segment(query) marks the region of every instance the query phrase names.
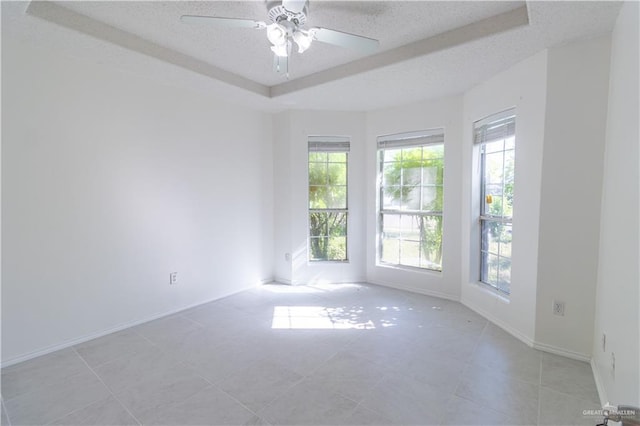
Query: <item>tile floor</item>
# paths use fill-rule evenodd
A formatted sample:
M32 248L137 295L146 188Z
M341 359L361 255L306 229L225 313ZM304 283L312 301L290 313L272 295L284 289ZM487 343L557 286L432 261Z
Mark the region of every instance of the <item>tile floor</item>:
M2 425L128 425L147 424L170 425L503 425L596 425L602 418L582 417L583 410L600 408L594 381L589 364L533 350L458 303L371 285L344 285L297 287L272 285L264 286L3 369L2 374Z

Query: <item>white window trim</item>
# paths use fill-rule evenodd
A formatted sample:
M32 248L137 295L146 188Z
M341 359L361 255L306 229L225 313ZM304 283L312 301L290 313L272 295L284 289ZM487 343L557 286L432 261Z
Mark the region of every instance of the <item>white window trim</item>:
M484 204L483 200L485 196L483 182L484 178L483 155L482 151L485 144L505 139L516 136L516 108L509 108L509 109L493 114L474 122L473 129L473 143L476 148L475 154L479 163L477 192L478 200L478 209L474 214L477 219L477 238L478 248L476 256L477 274L478 279L477 284L482 287L501 298L506 300L510 297L512 281L509 282L509 292L504 291L490 283L482 281L482 271L483 267L482 254L483 241L482 228L483 221L508 223L512 225L512 217L485 215L482 212ZM510 268L512 268L512 257L510 257L511 264Z
M349 229L350 229L349 200L349 168L350 137L346 136L308 136L307 169L307 265L345 264L350 262ZM309 206L309 152L347 153L346 160L347 171L346 180L346 208L342 209L311 209ZM314 212L341 212L346 214L346 225L345 246L346 259L341 260L327 259L312 259L311 256L310 214Z
M422 267L385 262L382 259L382 246L383 242L382 221L382 216L386 214L436 216L442 217L444 222L444 205L442 211L435 211L391 210L382 208L383 197L382 188L382 151L388 149L392 149L416 147L435 145L444 145L444 128L436 128L432 129L413 131L384 135L377 137L377 171L378 175L377 184L377 195L376 252L376 265L380 267L424 273L441 275L443 270L444 252L440 270Z

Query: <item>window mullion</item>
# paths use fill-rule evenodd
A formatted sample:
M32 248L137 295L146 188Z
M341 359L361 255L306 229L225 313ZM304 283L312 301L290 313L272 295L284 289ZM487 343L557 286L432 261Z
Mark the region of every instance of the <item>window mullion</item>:
M441 236L437 236L432 240L433 232L428 232L432 226L434 231L441 232L440 222L443 212L422 210L427 204L442 207L442 190L435 187L442 187L442 181L444 161L444 144L409 144L404 140L401 146L391 143L387 146L382 144L379 137L378 144L380 150L378 155L379 167L379 231L378 260L382 263L389 263L402 267L431 269L441 272L441 251L442 247ZM428 182L433 189L429 192L434 200L428 199L424 191L428 179L434 180ZM428 244L439 244L432 248ZM430 258L432 252L434 257Z
M508 209L511 215L507 216L506 177L507 140L514 138L515 130L515 110L509 110L491 116L474 123L474 141L479 147L479 154L481 170L480 179L480 193L481 201L479 214L480 234L480 280L490 285L499 291L509 294L510 276L510 265L511 255L505 255L505 244L511 244L510 227L512 222L513 206ZM500 206L492 205L488 210L487 198L489 181L493 185L500 186ZM496 253L492 253L490 242L493 238ZM496 215L490 213L497 208L501 208ZM491 149L490 160L487 153L489 144ZM509 260L509 265L503 265L504 260ZM502 176L493 176L498 171Z
M349 142L343 138L330 138L314 137L323 140L313 142L310 136L309 141L309 168L311 172L311 165L315 164L314 178L317 185L309 185L310 190L316 191L315 203L309 203L309 261L347 261L348 225L348 156ZM336 143L333 139L340 139L339 147ZM332 206L345 206L339 208Z

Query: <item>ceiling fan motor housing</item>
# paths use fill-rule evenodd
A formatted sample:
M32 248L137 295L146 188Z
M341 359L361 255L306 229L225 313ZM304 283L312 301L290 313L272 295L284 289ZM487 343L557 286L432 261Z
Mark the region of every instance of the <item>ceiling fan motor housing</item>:
M304 1L304 6L300 12L293 12L285 8L282 0L267 0L266 2L269 18L272 22L277 23L286 20L291 22L300 27L306 23L308 11L308 0L299 0L301 4Z

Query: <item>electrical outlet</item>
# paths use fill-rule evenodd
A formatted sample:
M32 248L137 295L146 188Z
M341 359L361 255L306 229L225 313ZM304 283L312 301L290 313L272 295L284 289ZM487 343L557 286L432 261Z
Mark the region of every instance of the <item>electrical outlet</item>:
M285 261L289 262L290 260L291 262L291 254L289 253L285 253L284 255Z
M172 285L177 284L177 272L171 272L170 275L169 280L169 284Z
M605 352L606 352L606 335L604 332L602 335L602 351Z
M565 308L565 303L561 301L555 301L554 299L552 308L553 310L553 314L556 315L560 316L564 316Z

